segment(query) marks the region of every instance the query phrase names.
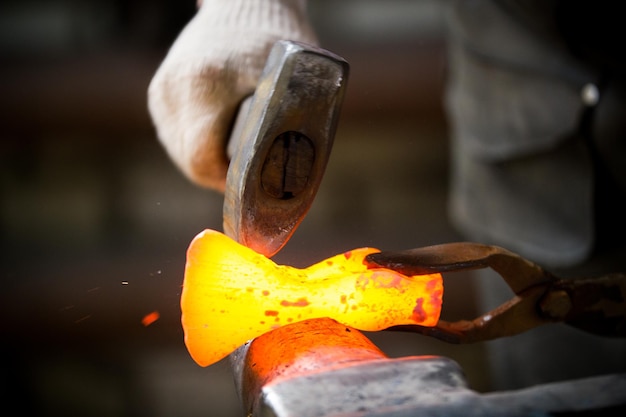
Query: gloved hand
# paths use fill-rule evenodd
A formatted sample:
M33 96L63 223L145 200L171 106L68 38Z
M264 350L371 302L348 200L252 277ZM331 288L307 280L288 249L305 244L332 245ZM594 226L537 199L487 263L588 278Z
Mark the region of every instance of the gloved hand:
M187 177L198 184L224 193L228 161L226 149L231 127L241 100L253 92L270 50L275 41L282 39L317 44L315 34L306 17L306 0L204 0L195 16L182 31L154 76L148 90L148 105L159 139L174 162Z

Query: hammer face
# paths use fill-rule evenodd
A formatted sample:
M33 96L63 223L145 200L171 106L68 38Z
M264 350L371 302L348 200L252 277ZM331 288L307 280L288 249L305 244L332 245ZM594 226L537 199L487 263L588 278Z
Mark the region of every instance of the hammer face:
M322 49L290 41L279 41L273 47L255 93L248 104L242 107L231 138L232 159L228 170L224 204L224 230L227 235L258 252L271 257L283 247L307 213L318 189L330 154L348 76L348 64L342 58Z

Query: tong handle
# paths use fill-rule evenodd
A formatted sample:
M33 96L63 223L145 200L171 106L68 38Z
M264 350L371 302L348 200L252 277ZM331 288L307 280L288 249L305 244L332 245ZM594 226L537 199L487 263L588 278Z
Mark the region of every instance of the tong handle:
M554 284L539 303L540 307L543 314L550 318L563 321L570 325L594 334L610 337L626 337L626 273L616 273L593 278L569 279L563 279Z

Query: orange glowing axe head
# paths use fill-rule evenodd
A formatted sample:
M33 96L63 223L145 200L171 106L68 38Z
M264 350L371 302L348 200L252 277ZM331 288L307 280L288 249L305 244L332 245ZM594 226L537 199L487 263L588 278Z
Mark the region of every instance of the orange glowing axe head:
M443 286L441 274L406 276L392 270L381 268L369 269L364 263L364 257L379 250L371 248L356 249L327 259L304 269L278 265L266 257L236 242L220 232L206 229L194 238L188 250L181 301L182 319L186 345L193 359L201 366L208 366L223 358L247 341L279 327L306 319L329 317L347 326L367 331L379 331L395 325L416 324L423 326L434 326L438 322L442 303Z

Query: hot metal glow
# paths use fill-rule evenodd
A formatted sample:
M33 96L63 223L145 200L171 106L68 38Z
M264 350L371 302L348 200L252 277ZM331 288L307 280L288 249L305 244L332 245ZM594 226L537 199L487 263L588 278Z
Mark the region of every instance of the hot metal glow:
M355 249L327 259L303 269L280 265L214 230L205 230L195 237L189 246L181 299L182 319L186 346L193 359L201 366L208 366L223 358L247 341L284 325L309 319L329 317L345 325L366 331L379 331L395 325L414 324L433 327L438 321L442 304L443 286L441 274L406 276L392 270L381 268L368 269L363 260L369 254L379 251L373 248Z

